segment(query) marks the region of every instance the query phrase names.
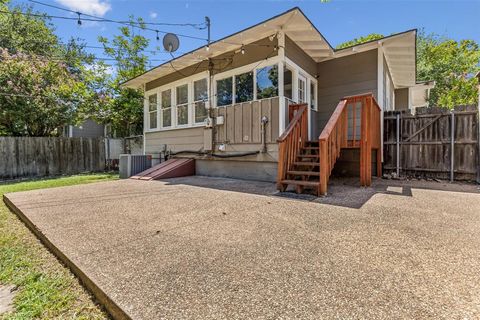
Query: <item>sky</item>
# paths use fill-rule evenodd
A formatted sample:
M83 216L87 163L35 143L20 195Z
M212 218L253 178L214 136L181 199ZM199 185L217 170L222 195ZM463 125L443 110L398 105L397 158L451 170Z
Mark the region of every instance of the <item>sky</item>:
M426 0L385 0L381 1L345 0L331 0L327 4L317 0L291 1L283 0L206 1L202 0L185 1L179 0L162 1L158 0L38 0L42 2L114 20L127 20L130 15L141 17L148 22L171 23L202 23L207 15L211 20L211 40L218 39L260 22L296 6L300 8L333 46L352 39L372 33L387 35L416 28L422 29L427 33L434 33L450 37L456 40L472 39L480 43L480 0L444 0L440 1ZM110 23L90 22L84 21L81 26L71 20L52 20L56 28L56 33L65 41L71 37L84 39L89 46L99 46L98 36L111 37L117 33L119 25ZM200 30L187 26L157 26L151 28L203 38L207 37L207 30ZM179 53L189 51L205 44L205 41L181 37ZM34 9L51 15L72 16L76 15L33 3ZM157 41L155 32L143 31L144 35L151 40L150 50L154 50L157 46L161 46L161 41ZM158 52L151 59L164 59L171 58L169 54ZM101 49L87 49L98 57L105 57ZM12 4L33 4L25 0L11 0ZM152 67L161 62L151 62Z

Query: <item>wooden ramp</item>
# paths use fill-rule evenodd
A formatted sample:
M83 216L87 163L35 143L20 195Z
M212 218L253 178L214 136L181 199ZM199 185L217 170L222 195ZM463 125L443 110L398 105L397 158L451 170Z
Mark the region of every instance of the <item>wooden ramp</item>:
M186 158L175 158L168 160L142 172L134 176L130 177L130 179L145 180L151 180L166 179L171 178L188 176L195 175L195 160Z

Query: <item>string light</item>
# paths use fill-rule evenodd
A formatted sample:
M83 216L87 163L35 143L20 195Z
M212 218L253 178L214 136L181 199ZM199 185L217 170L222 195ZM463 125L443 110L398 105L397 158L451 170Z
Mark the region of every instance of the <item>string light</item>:
M156 34L156 39L157 41L160 40L159 36L159 32L157 29Z
M244 55L245 54L245 50L244 45L242 45L241 50L241 54Z
M81 13L79 12L77 12L78 18L77 23L80 27L82 24L81 17Z

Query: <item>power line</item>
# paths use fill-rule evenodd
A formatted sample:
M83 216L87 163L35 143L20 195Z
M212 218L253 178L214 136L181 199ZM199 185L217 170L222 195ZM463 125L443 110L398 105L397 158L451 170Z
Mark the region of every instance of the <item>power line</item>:
M160 33L165 34L169 33L169 32L161 30L149 28L145 26L142 22L136 22L132 21L128 22L122 21L103 18L87 14L81 12L68 9L58 6L49 4L34 0L27 0L30 2L44 6L53 8L67 12L73 13L78 15L78 18L70 17L62 17L62 19L72 20L73 19L78 21L80 25L82 19L86 21L104 22L120 24L126 26L130 27L134 27L143 30L148 30L156 33L156 34ZM189 35L176 33L178 36L197 40L208 41L208 39ZM94 20L86 20L88 19L81 16L87 17ZM49 17L49 15L45 15L45 17Z
M27 0L30 2L49 7L53 8L67 12L78 14L88 17L92 18L97 19L97 21L113 22L115 23L130 24L132 23L140 25L140 24L151 25L174 26L188 26L196 28L200 30L205 29L205 23L172 23L150 22L143 22L141 23L130 21L115 20L107 19L87 14L72 10L62 7L50 4L49 4L34 0ZM78 18L74 18L75 20Z

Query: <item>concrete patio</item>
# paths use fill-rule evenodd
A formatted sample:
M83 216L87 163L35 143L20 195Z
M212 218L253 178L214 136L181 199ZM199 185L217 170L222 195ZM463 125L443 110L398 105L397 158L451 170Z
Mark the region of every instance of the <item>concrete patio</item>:
M333 194L325 198L302 196L299 200L290 194L277 194L273 184L201 177L190 177L151 182L127 180L6 194L5 201L85 283L117 318L154 319L323 319L449 318L476 319L480 316L480 195L478 186L419 182L375 180L371 188L352 188L339 183L328 190Z

